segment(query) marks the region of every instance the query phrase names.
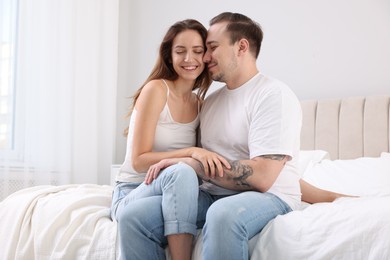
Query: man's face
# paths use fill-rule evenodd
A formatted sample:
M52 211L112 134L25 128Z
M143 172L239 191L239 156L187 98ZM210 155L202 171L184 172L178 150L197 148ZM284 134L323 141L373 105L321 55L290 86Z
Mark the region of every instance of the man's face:
M209 72L213 80L223 82L227 82L233 71L237 66L237 61L234 49L234 45L230 44L230 39L227 32L225 30L227 23L223 22L221 23L217 23L211 26L208 32L208 36L206 42L207 50L202 60L208 65Z

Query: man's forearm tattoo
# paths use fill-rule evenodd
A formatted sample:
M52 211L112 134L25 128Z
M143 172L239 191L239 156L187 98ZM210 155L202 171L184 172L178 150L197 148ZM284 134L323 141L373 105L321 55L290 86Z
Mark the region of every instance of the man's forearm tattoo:
M286 157L286 155L276 154L268 154L270 155L265 155L259 156L266 159L268 159L280 161L284 160Z
M240 186L251 187L249 183L247 182L247 178L253 174L253 170L251 166L240 163L240 161L236 160L237 161L232 161L230 162L231 168L225 170L225 173L228 180L232 180L237 186Z
M241 163L238 159L235 161L228 161L231 167L230 169L224 168L224 177L221 178L217 176L212 179L210 177L206 177L204 173L204 169L203 165L199 162L200 171L197 171L198 176L204 181L212 183L215 185L225 188L229 188L240 190L242 191L247 190L253 190L254 188L248 183L247 178L254 174L253 168L249 165ZM269 155L265 155L259 156L265 159L280 161L284 161L287 156L278 154L273 154Z
M242 164L237 160L238 161L230 161L231 168L229 169L228 169L224 167L224 171L225 179L229 181L235 185L235 186L239 186L247 190L251 189L253 187L251 185L247 183L246 179L251 175L253 174L253 170L250 166ZM215 185L226 188L218 180L214 180L209 178L206 178L204 174L204 169L203 165L199 162L199 166L201 169L202 173L198 173L203 180L207 182L213 183Z

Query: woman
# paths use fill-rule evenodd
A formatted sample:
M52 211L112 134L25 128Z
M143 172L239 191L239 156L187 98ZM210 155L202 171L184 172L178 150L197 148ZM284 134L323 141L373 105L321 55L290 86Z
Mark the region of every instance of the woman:
M162 215L165 207L175 206L183 210L176 217L164 216L165 224L164 233L170 246L172 259L190 259L192 238L196 231L195 219L180 219L185 218L197 211L198 178L186 164L175 165L164 170L159 179L164 180L163 176L173 177L172 171L176 172L188 170L188 174L183 174L177 178L183 178L178 183L188 186L180 197L185 201L194 201L188 205L182 205L180 201L174 200L170 197L169 189L165 189L166 181L158 187L161 192L150 194L130 192L144 181L145 175L150 166L166 158L192 157L196 159L206 156L213 159L210 163L217 164L222 169L221 162L228 166L226 160L216 154L196 147L196 132L199 122L198 113L203 99L211 81L202 59L205 51L205 43L207 31L203 25L195 20L189 19L175 23L170 27L163 40L160 47L158 60L150 75L134 96L133 109L128 130L127 150L125 160L116 178L117 184L113 194L112 211L112 218L118 220L122 255L126 258L129 253L133 258L137 252L140 257L145 259L146 252L129 248L132 246L137 247L133 242L128 242L132 231L128 229L129 221L136 220L134 203L142 203L142 198L154 195L160 195L158 199L162 206ZM181 224L179 228L176 222L186 223L185 227ZM167 241L159 241L159 245L164 245ZM198 94L194 94L193 90L198 90ZM162 258L164 253L162 249L160 253ZM164 196L162 196L162 189L164 189Z

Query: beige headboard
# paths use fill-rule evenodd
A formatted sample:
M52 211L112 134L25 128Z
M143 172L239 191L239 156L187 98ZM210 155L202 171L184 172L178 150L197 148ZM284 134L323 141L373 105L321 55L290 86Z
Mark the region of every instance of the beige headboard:
M319 149L328 151L332 159L351 159L361 157L375 157L379 156L381 152L389 152L390 142L390 96L370 96L368 97L356 97L333 100L311 100L301 101L303 113L303 123L301 135L301 150L310 150Z

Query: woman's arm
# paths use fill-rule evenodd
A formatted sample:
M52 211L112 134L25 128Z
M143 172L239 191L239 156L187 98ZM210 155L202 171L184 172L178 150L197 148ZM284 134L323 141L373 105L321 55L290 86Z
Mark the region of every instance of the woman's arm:
M152 80L144 86L137 100L134 108L137 111L137 115L135 119L132 148L132 167L138 172L145 172L149 167L151 165L163 159L149 155L153 148L154 138L158 120L161 112L166 102L166 95L167 89L160 80Z
M172 158L164 159L159 162L155 164L150 166L145 177L145 182L146 184L150 184L153 180L157 178L162 170L170 166L180 162L185 163L192 167L196 172L200 171L200 164L196 160L189 157L184 157L180 158Z
M179 163L185 163L193 168L197 175L201 178L206 181L210 181L210 178L205 175L204 167L203 167L202 163L195 159L190 157L183 157L179 158L172 158L164 159L159 162L155 164L150 166L145 177L145 182L146 184L150 184L153 180L157 178L162 170L174 164ZM223 185L220 183L215 183L218 185ZM221 178L220 182L223 179Z
M311 204L315 203L328 202L332 202L338 198L343 197L355 197L357 196L352 196L321 189L316 187L301 179L300 178L300 183L301 191L302 195L301 200Z
M137 114L134 130L132 150L132 167L138 172L146 172L150 166L155 164L164 159L190 157L197 159L204 165L207 173L210 171L212 172L219 171L219 175L223 173L222 166L229 167L228 162L222 157L217 154L198 147L190 147L171 151L157 152L152 152L157 124L161 112L167 101L166 95L167 91L166 86L159 80L154 80L146 84L137 100L135 107Z

